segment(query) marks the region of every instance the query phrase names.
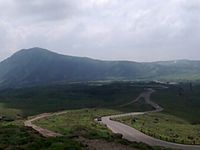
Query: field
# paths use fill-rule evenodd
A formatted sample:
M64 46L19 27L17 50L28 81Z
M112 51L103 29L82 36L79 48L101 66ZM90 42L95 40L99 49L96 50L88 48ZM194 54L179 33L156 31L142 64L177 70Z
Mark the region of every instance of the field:
M163 140L180 143L193 144L200 144L200 108L200 88L199 84L190 85L192 83L184 83L176 85L168 85L169 88L161 89L157 89L157 91L152 95L151 100L157 103L165 109L162 113L158 113L146 114L141 116L137 116L135 120L131 117L126 117L117 119L117 120L125 123L147 134Z
M173 86L169 86L169 88L167 89L161 89L156 91L158 92L153 93L152 98L153 102L154 101L163 107L164 109L163 113L173 115L188 121L192 124L200 124L200 86L199 84L195 85L195 83L191 88L189 83L184 83L177 85Z
M8 108L4 103L0 103L0 115L11 117L12 117L16 118L20 116L17 116L21 114L21 111L17 109L13 108Z
M95 139L100 139L108 142L108 143L112 142L116 143L120 143L127 146L127 148L130 147L134 148L133 150L137 149L140 150L160 150L163 148L155 147L151 147L146 145L142 143L139 143L129 142L123 139L121 139L121 136L117 134L114 134L104 126L99 124L99 123L94 122L94 119L99 116L102 116L121 113L118 111L106 109L84 109L80 110L68 111L65 114L53 116L44 119L40 119L34 123L42 127L61 133L66 136L77 137L83 137L86 139L94 140Z
M19 122L20 121L16 122L8 123L4 122L0 122L0 150L37 150L35 149L42 150L59 150L63 149L74 150L80 150L85 148L85 146L78 142L72 139L66 138L68 137L62 138L45 138L40 136L39 134L32 130L24 127L21 121Z
M132 117L128 117L118 118L117 120L135 128L146 134L157 138L160 139L172 142L188 144L200 144L200 125L193 125L191 124L187 121L171 115L168 115L160 113L150 113L152 114L148 114Z
M115 146L124 148L128 150L161 150L161 148L155 147L151 147L145 144L141 143L128 142L128 141L121 139L121 136L113 134L105 127L95 123L93 119L97 116L103 115L107 115L115 113L120 113L115 111L106 109L94 110L96 109L81 109L83 110L68 111L65 115L55 116L57 117L52 117L46 120L41 120L37 123L47 127L53 130L58 131L66 135L64 137L50 138L45 138L41 136L36 132L31 129L27 128L23 126L23 120L18 120L10 122L0 121L0 150L37 150L35 149L42 150L65 150L63 149L72 150L88 150L88 144L94 143L99 144L104 144L99 147L106 146Z
M110 137L111 133L107 128L97 123L95 123L94 119L99 116L102 116L114 114L119 114L120 112L114 110L102 109L81 109L83 110L66 111L66 114L61 115L57 116L58 115L54 116L44 119L42 119L36 122L35 123L40 126L65 135L70 135L83 134L80 136L86 136L92 138L104 138L106 139Z
M129 102L133 100L143 91L145 87L156 86L151 84L142 83L122 82L104 83L100 83L86 83L78 84L80 83L72 84L60 85L54 86L56 85L41 87L37 87L22 89L8 89L0 92L0 103L5 106L8 110L19 110L19 114L23 117L39 114L45 112L53 112L63 110L77 109L84 108L109 108L126 112L131 111L142 111L146 108L147 110L152 109L144 104L139 103L134 105L129 108L124 108L118 107L125 103Z
M166 85L170 87L166 89L160 88L164 85L152 82L147 83L143 82L113 82L109 83L93 82L90 83L77 83L61 85L56 85L40 87L35 87L23 89L9 89L0 91L0 115L14 118L17 120L13 122L8 122L0 121L1 126L0 133L0 149L32 149L28 147L37 147L43 149L64 149L64 147L71 147L71 149L85 149L85 145L76 138L81 137L88 140L99 140L105 143L120 143L125 146L140 150L160 150L160 148L153 148L141 143L134 143L121 139L120 135L113 134L104 126L102 126L94 122L94 118L100 116L129 112L152 110L152 107L146 104L142 100L136 103L125 106L121 106L133 100L147 88L152 88L157 91L152 95L152 100L164 107L164 111L161 113L142 116L138 116L134 125L131 118L121 118L122 121L150 135L166 140L174 142L194 144L199 144L199 129L200 103L199 99L200 95L200 85L187 86L190 84ZM67 114L42 119L36 122L41 126L60 133L64 134L65 138L44 138L33 131L24 127L21 120L28 116L34 115L46 112L56 112L62 110L66 110ZM146 119L149 123L144 123ZM155 131L154 125L157 126Z

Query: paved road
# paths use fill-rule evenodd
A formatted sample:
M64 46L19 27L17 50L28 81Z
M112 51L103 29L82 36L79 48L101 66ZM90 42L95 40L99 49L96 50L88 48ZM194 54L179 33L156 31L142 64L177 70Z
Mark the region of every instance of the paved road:
M130 141L142 142L152 146L160 146L168 148L178 149L185 150L200 150L200 146L190 145L186 145L173 143L164 141L157 139L154 138L144 134L141 132L129 126L119 122L111 120L112 118L116 118L126 116L132 116L141 115L146 113L155 112L159 112L163 110L164 109L157 104L151 101L150 98L151 95L154 91L152 89L148 89L148 90L139 95L137 99L133 101L131 102L133 102L137 101L143 97L144 97L145 101L149 104L155 108L156 109L152 111L142 112L136 112L110 116L102 117L102 119L101 123L105 124L111 131L115 133L119 133L123 135L123 139L124 138Z

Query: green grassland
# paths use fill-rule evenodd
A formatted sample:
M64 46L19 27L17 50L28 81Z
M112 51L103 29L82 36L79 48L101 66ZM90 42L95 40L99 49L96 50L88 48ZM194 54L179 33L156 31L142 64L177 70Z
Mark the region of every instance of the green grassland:
M45 112L53 112L63 110L75 109L86 108L108 108L117 109L121 110L125 112L132 111L143 111L143 104L136 104L132 106L132 109L128 108L119 108L118 106L131 101L135 99L146 87L153 86L158 86L155 84L140 83L124 82L102 83L81 83L60 85L56 85L41 87L37 87L22 89L9 89L0 91L0 103L4 105L8 110L17 110L21 111L21 116L29 116Z
M50 138L45 138L41 136L36 132L29 128L23 127L23 120L19 120L11 122L0 122L0 150L59 150L85 150L89 147L77 139L81 136L90 140L98 139L110 143L119 143L123 145L134 149L135 150L167 150L167 149L156 147L151 147L147 145L142 143L130 142L123 139L118 135L112 134L106 127L101 125L94 122L93 117L119 113L119 112L113 110L103 109L96 110L94 109L83 109L81 110L69 111L65 114L57 116L53 116L47 119L38 120L37 124L45 126L53 130L58 131L64 134L64 137Z
M51 150L70 149L85 149L85 146L74 140L74 137L80 136L89 139L97 139L104 140L108 142L112 142L121 143L142 150L159 150L162 148L153 147L140 143L129 142L120 138L105 127L94 122L94 117L120 113L138 111L144 111L153 109L150 106L145 104L143 100L136 103L122 107L119 105L125 104L135 99L145 89L151 87L164 93L160 96L165 96L165 91L160 89L160 85L155 83L114 82L110 83L92 82L90 83L77 83L60 85L56 85L40 87L34 87L23 89L9 89L0 91L0 115L12 116L16 118L21 118L46 112L54 112L63 110L67 110L66 114L55 116L37 121L36 124L54 131L60 132L65 135L64 138L44 138L33 131L24 127L20 120L9 123L0 122L0 150L20 149L47 149ZM159 104L164 105L165 101L160 101L159 95L152 95L158 98ZM168 101L168 97L164 100ZM68 111L68 110L76 109L72 111ZM171 106L171 103L166 102ZM166 109L166 114L168 109Z
M144 98L140 99L139 101L123 106L114 107L112 108L122 112L134 112L147 111L154 110L154 108L150 105L146 103L145 102Z
M157 103L165 109L162 113L158 113L146 114L141 116L137 116L135 120L131 117L127 117L116 119L123 122L147 134L163 140L174 142L190 144L200 144L200 88L200 84L194 84L190 87L190 83L183 83L176 85L168 85L169 88L159 89L152 95L151 100Z
M18 123L14 122L10 123L0 122L0 150L47 150L65 150L63 149L72 150L80 150L85 149L85 146L78 142L72 139L66 137L64 138L44 138L34 131L28 128L26 128L22 125L21 121L18 121Z
M17 118L18 117L21 115L21 111L17 109L13 108L8 108L4 103L0 103L0 115L5 116Z
M157 138L160 139L172 142L188 144L200 144L200 125L193 125L191 124L187 121L171 115L168 115L160 113L150 113L152 114L138 115L140 116L130 117L126 117L118 118L117 120L135 128L143 132L144 133Z
M79 136L89 139L100 139L105 140L108 142L113 142L120 143L126 145L130 147L136 148L140 150L164 150L164 148L155 147L151 147L143 143L129 142L123 139L118 135L117 134L113 134L110 130L107 129L107 127L96 122L94 122L94 119L99 116L105 116L113 114L119 114L120 112L118 111L106 109L82 109L80 110L66 111L66 113L61 115L57 115L35 121L35 124L48 129L54 131L61 133L66 136L77 137L81 137Z
M35 122L38 125L45 128L61 133L65 135L70 135L83 134L80 136L86 136L92 138L104 138L106 139L111 137L111 132L104 126L100 125L100 124L95 122L94 119L99 116L102 116L115 114L119 114L120 112L114 110L104 109L80 109L82 110L66 111L66 113L62 115L58 115L39 120Z
M158 90L154 93L153 94L151 99L163 107L164 109L163 113L173 115L181 118L188 121L192 124L200 124L200 85L193 85L192 89L190 89L189 84L190 83L183 83L185 84L181 84L173 86L169 86L169 88L167 89L162 89ZM181 95L180 92L180 88L181 90Z

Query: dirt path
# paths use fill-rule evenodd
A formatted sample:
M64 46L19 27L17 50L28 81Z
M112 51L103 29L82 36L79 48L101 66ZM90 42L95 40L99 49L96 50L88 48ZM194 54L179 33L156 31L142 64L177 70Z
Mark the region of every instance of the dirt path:
M24 124L26 127L29 127L33 129L42 135L42 136L47 137L58 137L63 135L58 133L57 133L41 127L34 124L33 122L43 118L45 118L56 115L60 115L68 112L63 111L62 112L52 113L45 113L35 116L32 118L25 121Z
M152 146L159 146L169 148L185 150L200 150L200 146L196 145L186 145L173 143L164 141L157 139L154 138L144 134L141 132L129 126L119 122L111 120L114 118L122 117L127 116L133 116L140 115L153 112L159 112L163 110L164 109L157 104L150 100L150 95L155 91L151 89L148 89L148 90L139 95L137 99L131 102L132 103L137 101L143 97L144 98L146 103L150 104L151 106L155 108L156 109L152 111L142 112L136 112L110 116L102 117L102 119L101 123L106 125L111 131L115 133L119 133L123 135L123 139L124 138L130 141L142 142Z
M103 140L97 139L94 140L82 138L79 137L79 139L75 139L78 141L84 144L85 145L87 145L87 150L137 150L139 149L132 148L122 144L118 143L111 142L107 142ZM49 130L41 127L34 124L34 121L38 121L36 120L47 118L56 115L61 115L67 113L67 111L62 111L64 112L50 113L45 113L35 116L32 118L24 122L24 125L33 129L39 133L43 136L46 137L58 137L63 136L63 135Z

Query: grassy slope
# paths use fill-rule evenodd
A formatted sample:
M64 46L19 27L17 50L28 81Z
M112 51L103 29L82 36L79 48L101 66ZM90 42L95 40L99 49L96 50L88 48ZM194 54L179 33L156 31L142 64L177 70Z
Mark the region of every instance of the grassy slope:
M124 106L120 106L112 108L118 110L122 112L134 112L147 111L154 110L154 108L150 105L145 103L144 99L140 99L138 102L132 103L128 105Z
M152 114L147 114L138 116L133 118L134 117L125 117L117 119L119 121L127 124L145 133L146 134L153 136L160 139L172 142L182 143L191 144L200 144L200 125L192 125L188 122L184 120L174 116L160 113L150 113Z
M66 136L57 138L45 138L40 136L39 134L32 130L24 127L21 120L16 121L8 123L6 122L0 122L0 150L56 150L77 150L86 149L86 145L80 143L76 141L76 136L72 136L72 134L66 134ZM119 136L113 134L108 130L104 127L99 125L95 126L94 125L93 118L89 118L93 115L85 110L81 110L77 111L74 111L75 114L78 114L78 116L82 116L87 114L90 116L88 117L83 117L86 118L79 121L78 117L74 116L73 115L74 119L70 120L69 125L71 125L70 123L72 120L72 124L75 122L82 122L82 126L76 127L78 126L70 126L72 130L70 131L77 131L73 134L76 135L82 135L90 139L96 139L101 138L101 140L105 140L105 142L111 142L120 143L126 146L135 148L139 150L161 150L161 148L155 147L149 147L149 146L142 143L139 143L129 142L120 138ZM96 116L98 113L98 115L109 114L113 113L116 111L106 110L97 110ZM64 124L66 128L66 125L65 118L62 118L62 116L58 116L65 120L60 120L59 125ZM59 118L51 118L54 119L61 119ZM62 131L66 133L65 129ZM89 130L92 126L93 129ZM92 112L95 110L91 111ZM96 132L101 132L99 133Z
M4 104L4 108L15 108L21 110L23 115L37 114L43 112L51 111L55 111L65 109L80 108L88 106L88 107L92 107L96 106L101 107L113 107L119 110L118 106L136 98L140 92L145 88L153 85L135 85L128 83L112 83L114 84L96 85L75 85L51 87L21 89L12 91L3 91L0 95L1 102ZM85 120L75 116L72 123L76 124L80 124L80 126L70 126L72 127L69 131L65 128L61 127L60 128L56 127L60 132L66 133L66 135L80 134L84 135L89 138L94 138L113 139L118 142L122 142L124 144L133 145L133 147L137 147L143 150L147 149L150 150L154 150L157 148L151 148L146 145L142 144L135 143L131 143L127 141L121 141L121 139L113 138L113 135L108 130L103 127L96 126L93 121L93 117L97 115L101 115L109 113L105 111L101 111L97 114L93 113L89 113L91 118L88 121L88 117L86 116ZM65 139L48 139L33 138L32 136L33 141L31 144L35 144L38 148L42 147L43 143L52 143L48 145L53 145L55 142L55 145L67 146L72 144L72 147L74 141L69 140L63 141ZM10 134L3 133L6 135L2 138L2 142L8 135L10 141L10 138L16 139L18 138L14 136L20 135L20 138L27 139L23 131L21 136L19 132L18 134L12 127L11 132L7 132ZM68 126L71 121L66 118L58 119L60 118L53 118L61 125ZM44 126L46 125L55 130L55 126L53 124L49 124L49 120L42 120ZM133 105L133 111L144 106L143 104ZM30 143L26 143L25 145L18 144L21 146L27 148ZM8 147L15 147L14 150L17 147L8 142ZM129 105L126 109L121 111L126 111L131 108ZM34 133L30 133L31 137ZM88 122L90 122L88 129ZM13 134L16 132L17 135ZM93 128L92 130L89 128ZM16 127L19 128L19 126Z
M56 116L52 116L48 118L39 120L35 122L38 125L43 127L63 134L67 136L83 136L84 138L95 139L102 139L107 141L108 142L112 142L121 143L130 147L139 148L137 149L144 150L161 150L162 148L148 146L142 143L129 142L120 138L116 135L114 134L104 126L94 122L94 118L98 117L96 116L101 116L115 114L121 113L119 112L114 110L104 109L83 109L81 110L69 111L65 114L60 115Z
M75 141L75 140L67 138L68 137L62 138L44 138L39 135L35 132L27 128L23 127L23 125L18 123L8 123L0 122L0 150L47 150L62 150L66 149L71 150L79 150L84 149L84 146L78 142Z
M151 99L163 107L164 111L161 113L148 115L138 116L138 119L135 123L131 117L120 118L119 120L144 132L152 136L166 140L174 142L185 143L194 144L192 143L200 144L200 122L199 118L200 114L200 99L199 101L200 93L200 85L194 85L191 90L188 84L180 84L182 85L171 86L167 89L161 89L154 93L153 94ZM181 96L179 93L180 88L182 88Z
M152 98L152 100L159 104L160 105L164 108L164 113L173 115L189 121L190 123L195 124L199 124L200 122L200 99L199 100L200 94L200 86L198 85L193 86L193 90L191 92L189 89L188 84L185 84L181 85L168 88L170 89L165 89L157 91L158 92L153 93ZM184 91L182 95L180 97L179 93L179 89L180 87L184 89Z
M21 111L19 109L11 108L7 108L4 103L0 103L0 115L11 117L12 117L16 118L18 114L21 114Z
M60 110L72 109L89 108L95 108L93 107L102 108L109 108L118 109L122 110L118 106L133 100L143 91L145 86L150 86L142 84L141 85L130 83L115 83L99 85L100 84L75 84L69 85L51 86L36 88L32 88L13 90L8 90L0 92L0 102L4 104L8 108L12 108L20 110L23 116L28 116L37 114L45 112L54 112ZM143 110L143 104L137 104L133 106L131 111L137 110ZM130 107L129 109L123 109L124 112L130 111Z
M97 123L95 123L94 119L99 116L103 116L108 115L121 113L119 112L114 110L104 109L83 109L81 110L67 111L67 113L62 115L57 116L53 116L46 119L42 119L36 122L39 126L61 133L65 135L74 134L82 134L82 136L86 136L92 138L109 138L111 134L112 133L108 131L106 127L101 125Z

